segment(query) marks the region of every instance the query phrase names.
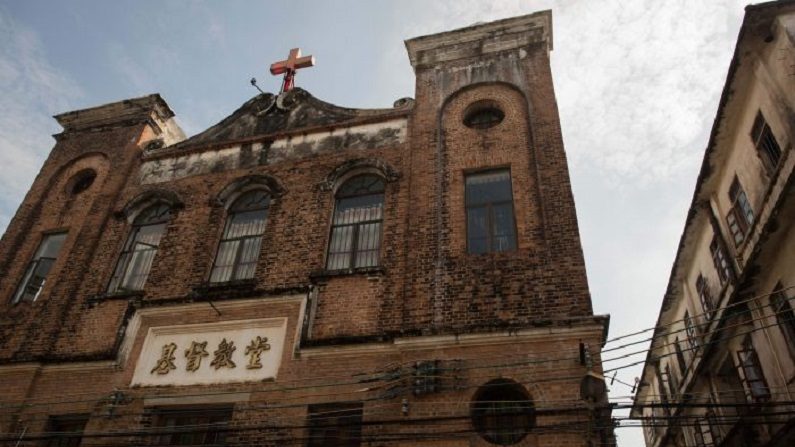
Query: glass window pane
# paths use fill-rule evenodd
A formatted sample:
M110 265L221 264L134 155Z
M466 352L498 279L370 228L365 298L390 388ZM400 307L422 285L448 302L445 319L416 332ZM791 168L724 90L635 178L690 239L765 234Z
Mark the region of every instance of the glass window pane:
M220 243L210 280L212 282L221 282L230 281L235 260L240 242L239 240L233 240Z
M38 296L55 261L66 237L66 233L45 234L34 257L28 266L19 285L12 301L14 303L22 301L35 301Z
M466 177L466 205L472 205L509 201L512 199L510 176L509 171L497 171L470 175Z
M383 219L384 183L380 177L371 175L365 175L352 178L340 187L337 192L329 244L327 264L328 269L343 269L353 267L365 267L378 265L381 240L381 223Z
M337 191L337 198L376 193L382 193L384 190L384 185L383 181L380 177L373 175L360 175L352 178L346 181Z
M260 190L255 190L242 194L230 207L224 231L224 235L218 250L210 278L210 282L222 282L241 279L248 279L253 277L259 257L261 242L266 226L270 201L270 197L266 191Z
M143 244L154 248L158 247L166 226L166 224L157 224L153 225L141 226L136 233L134 241L135 245Z
M168 222L171 218L171 207L165 204L157 204L146 209L140 213L134 220L133 224L138 226Z
M245 236L260 235L264 233L267 215L267 210L257 210L253 211L241 212L230 215L224 237L226 239L241 237Z
M109 287L110 293L124 290L131 291L143 290L151 266L157 253L157 249L166 230L168 220L171 216L171 208L163 203L151 207L140 213L136 219L123 251L119 259Z
M121 284L121 288L127 290L142 290L147 278L157 250L148 248L140 248L147 246L138 245L132 253L126 270L126 274Z
M66 237L66 233L59 233L55 234L50 234L45 236L37 252L36 258L46 257L47 258L56 258Z

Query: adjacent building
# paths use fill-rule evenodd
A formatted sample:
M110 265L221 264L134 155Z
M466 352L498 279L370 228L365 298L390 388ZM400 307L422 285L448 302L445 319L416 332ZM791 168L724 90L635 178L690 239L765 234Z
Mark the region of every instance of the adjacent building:
M644 421L646 446L795 446L795 225L795 154L795 1L781 1L748 6L739 36L692 201L631 415Z
M213 127L186 139L164 99L156 94L57 115L63 130L0 243L0 442L18 446L190 445L425 446L601 446L613 444L611 420L598 360L609 318L593 314L549 63L552 40L551 12L546 11L405 41L416 76L416 97L397 100L392 108L372 110L344 108L322 101L301 88L256 96ZM778 115L765 115L775 133L783 132ZM782 154L779 167L791 166Z

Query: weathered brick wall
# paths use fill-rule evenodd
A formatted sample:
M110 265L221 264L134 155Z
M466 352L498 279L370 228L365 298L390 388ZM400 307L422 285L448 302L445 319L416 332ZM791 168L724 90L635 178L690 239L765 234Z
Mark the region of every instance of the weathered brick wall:
M449 446L491 446L473 431L470 418L471 404L477 389L496 377L511 379L524 385L537 411L536 430L515 446L585 446L584 434L589 417L579 398L579 382L586 370L579 362L578 345L581 340L596 346L601 336L600 324L582 325L575 329L556 330L536 329L526 333L495 337L486 342L446 337L410 345L381 344L350 353L333 346L303 349L298 357L293 352L295 333L302 325L298 318L301 300L251 300L244 306L227 306L220 302L221 317L204 304L180 305L174 313L157 313L142 319L127 356L119 362L75 362L22 371L0 370L0 382L20 395L4 400L4 405L27 402L16 410L10 406L3 407L3 433L28 433L19 445L42 445L35 437L46 429L47 418L54 414L89 414L91 418L85 433L146 430L157 427L151 415L157 408L178 405L204 406L228 404L234 405L234 422L228 445L302 445L307 435L308 404L363 401L363 437L382 439L363 445L420 445L418 439L427 438L428 445ZM149 327L216 322L240 319L279 317L288 315L286 343L276 381L220 385L138 387L129 385ZM440 360L439 392L418 396L413 395L411 365L418 360ZM156 445L155 438L132 434L110 438L85 438L82 445ZM117 405L112 403L113 392L121 392ZM401 413L404 398L408 404L408 415ZM383 436L395 436L396 442L387 442Z
M522 59L504 55L494 64L486 65L467 59L446 65L417 70L417 103L411 122L411 184L412 222L416 227L409 230L409 265L419 267L409 273L410 292L405 297L406 326L421 321L443 331L446 327L499 326L574 316L586 316L592 312L577 224L546 49L538 44ZM472 256L466 254L463 194L464 173L490 167L511 168L519 249L513 252ZM463 126L462 110L478 100L496 100L507 114L504 122L492 129L474 130ZM510 84L493 83L501 79Z
M249 157L238 167L151 184L140 184L138 172L142 148L130 141L149 141L151 130L138 127L101 132L65 133L3 240L4 260L8 279L19 278L39 239L32 237L41 230L79 225L71 234L39 302L5 307L5 357L23 359L45 355L58 357L109 358L118 340L116 332L132 309L125 304L132 296L105 297L109 281L132 224L118 213L136 199L154 191L167 191L181 203L163 238L140 300L145 304L262 295L319 287L311 334L319 342L349 337L377 339L401 333L440 333L537 324L552 320L591 315L591 307L546 49L535 44L520 59L511 53L495 55L492 66L477 65L475 60L457 60L432 69L418 69L416 106L409 118L408 142L387 147L347 149L331 145L303 158L281 158L272 163L262 157ZM350 160L364 157L386 163L399 174L397 179L386 183L381 270L340 275L323 274L335 192L323 185L329 175ZM205 288L227 214L217 197L232 183L251 175L270 175L285 191L272 201L255 280L246 287L230 288L210 293ZM519 249L513 252L474 255L465 252L464 173L494 167L511 169ZM107 182L102 174L94 186L74 203L57 194L44 192L48 185L63 183L68 176L58 174L77 154L106 151L106 167L97 159L98 170L111 170ZM462 124L464 111L469 105L485 98L496 102L506 113L505 121L492 129L470 129ZM7 280L1 292L7 297L13 292L16 282Z
M22 360L52 354L58 334L68 315L84 301L77 291L84 280L93 276L94 272L86 268L94 257L97 240L105 236L104 229L109 219L110 211L117 202L120 190L126 182L128 173L137 165L138 143L145 134L141 125L108 129L104 131L61 135L0 243L0 268L4 279L0 285L2 308L0 312L0 358ZM29 263L38 247L44 233L53 231L68 231L67 238L38 299L32 303L11 304L11 300ZM93 186L75 197L66 190L75 173L88 168L94 169L97 173Z

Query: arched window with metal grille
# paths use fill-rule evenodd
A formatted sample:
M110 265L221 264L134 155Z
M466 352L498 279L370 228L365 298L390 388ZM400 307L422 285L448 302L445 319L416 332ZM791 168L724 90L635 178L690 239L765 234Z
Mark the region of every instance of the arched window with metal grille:
M109 286L109 292L114 293L119 292L143 290L145 284L162 238L168 223L172 217L172 208L168 204L158 203L147 208L138 214L134 220L132 229L125 244Z
M366 174L350 178L338 188L330 235L327 262L327 269L334 270L354 268L371 267L379 265L383 218L384 192L385 188L383 179L376 175Z
M254 277L255 272L259 257L263 235L265 230L270 204L270 196L265 190L253 190L244 193L232 203L229 209L223 236L220 241L209 281L215 283L249 279Z

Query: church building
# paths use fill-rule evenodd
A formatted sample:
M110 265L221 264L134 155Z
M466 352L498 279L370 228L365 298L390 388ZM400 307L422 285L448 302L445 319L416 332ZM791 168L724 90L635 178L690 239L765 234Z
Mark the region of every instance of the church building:
M260 93L214 126L187 139L165 100L156 94L56 115L62 131L0 243L0 444L19 446L139 446L164 445L297 446L614 446L612 422L599 360L609 317L593 314L550 67L552 16L544 11L405 41L416 79L415 98L402 98L386 109L353 109L331 104L294 85L295 71L313 63L297 49L270 70L286 76L279 94Z

